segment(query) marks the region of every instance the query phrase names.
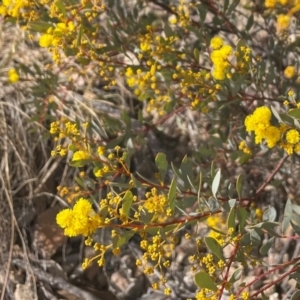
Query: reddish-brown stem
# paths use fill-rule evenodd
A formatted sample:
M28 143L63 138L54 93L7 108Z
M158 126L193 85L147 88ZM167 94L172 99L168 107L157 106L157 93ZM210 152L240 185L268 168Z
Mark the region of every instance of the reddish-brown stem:
M220 290L219 299L220 300L222 299L222 295L225 288L226 284L228 280L230 269L231 266L237 253L239 245L239 243L237 243L230 257L230 259L227 265L227 267L224 279Z
M250 296L250 299L252 299L261 293L266 290L270 287L275 285L277 283L282 281L282 279L283 279L289 275L297 271L299 268L300 267L296 266L289 271L284 274L277 279L273 281L272 281L260 289Z
M288 155L285 155L281 160L273 171L267 179L261 186L262 187L259 187L255 193L255 196L259 195L270 182L274 177L279 170L282 166L288 157Z
M260 280L270 274L278 270L295 263L299 261L300 259L299 257L296 258L286 263L278 265L270 270L259 276L258 276L253 280L240 289L236 295L237 297L247 288L254 284L255 282ZM296 271L299 267L294 267L294 268L284 274L279 278L275 281L277 282L284 278L290 274ZM261 292L265 290L267 288L263 288L259 291ZM255 295L258 295L258 292L256 292ZM293 269L296 268L296 270ZM291 271L292 270L294 271ZM268 286L269 288L269 285Z
M194 216L189 216L185 218L181 218L172 220L167 222L159 223L141 224L136 223L120 224L104 224L100 226L102 227L111 227L127 229L138 229L136 230L144 229L160 227L164 228L170 225L181 224L196 220L216 214L220 213L222 211L220 210L216 211L212 212L214 213L205 213Z

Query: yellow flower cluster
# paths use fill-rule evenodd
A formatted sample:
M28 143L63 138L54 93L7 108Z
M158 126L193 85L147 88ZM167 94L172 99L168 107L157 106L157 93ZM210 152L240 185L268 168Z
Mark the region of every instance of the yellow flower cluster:
M299 140L300 142L300 136L299 131L295 129L291 129L287 130L286 127L287 126L281 126L282 130L285 134L285 140L283 139L279 144L280 147L284 149L287 153L289 155L293 154L294 152L299 153L300 151L300 145Z
M300 1L298 0L293 1L287 0L265 0L265 7L268 8L274 9L278 3L278 5L280 5L285 6L289 4L290 6L289 11L285 14L281 14L277 16L277 28L278 32L280 32L288 28L290 24L291 20L291 18L294 14L300 10Z
M282 124L278 127L273 126L270 124L271 116L271 110L267 107L263 107L256 108L253 114L246 117L245 121L246 131L249 132L254 132L255 136L255 143L259 144L265 140L269 148L273 148L276 144L277 145L286 151L289 156L295 152L298 153L300 152L300 134L298 130L290 128L286 125Z
M207 270L209 275L211 276L214 275L214 274L216 270L215 264L214 263L213 256L212 254L208 254L202 258L201 262L203 266Z
M66 24L67 23L57 23L55 27L50 27L45 34L41 35L40 39L39 40L39 44L41 47L48 48L52 52L53 56L53 60L58 63L60 63L60 57L59 48L63 49L70 46L71 45L75 46L76 27L72 21L70 21Z
M55 150L52 150L51 152L51 156L53 156L53 157L57 155L64 156L66 155L68 150L66 149L68 148L62 147L63 146L59 144L59 145L56 146Z
M219 49L223 46L224 42L222 38L217 36L217 37L212 38L210 42L210 46L215 50Z
M277 27L278 31L280 31L284 30L288 28L290 24L291 18L289 15L280 14L279 16L278 14L277 21Z
M290 79L295 76L296 72L296 70L294 66L287 66L284 71L284 76L289 79Z
M288 4L289 2L289 0L265 0L265 7L268 8L275 8L275 7L277 3L283 5L283 6Z
M245 121L246 131L249 132L254 132L255 136L255 143L258 144L265 140L269 148L273 148L279 141L281 136L281 132L280 129L270 124L271 116L271 110L267 107L262 106L256 109L253 114L246 117Z
M72 21L71 21L66 24L64 23L57 23L55 28L51 27L47 30L47 32L40 37L39 42L40 46L43 47L48 48L52 46L52 47L56 47L60 45L65 41L67 36L70 35L75 32L76 27Z
M265 0L265 7L268 8L274 8L276 6L277 0Z
M224 231L226 227L226 223L223 217L219 214L215 214L215 215L210 216L206 221L207 226L213 229L215 229L219 231ZM209 236L214 238L218 240L220 239L219 243L222 244L223 242L223 238L218 233L213 230L211 230L209 234Z
M15 69L13 68L12 70L11 68L8 72L8 78L11 83L15 83L15 82L19 81L19 75Z
M96 229L100 227L103 222L98 214L95 213L89 200L82 198L80 198L76 203L72 209L65 209L58 213L56 219L57 224L64 229L64 234L71 237L77 236L79 235L88 236L95 232Z
M103 177L111 170L109 166L107 165L106 165L101 168L96 168L94 169L94 173L97 178L101 178Z
M198 292L197 292L196 296L196 300L216 300L218 299L218 295L214 292L210 290L205 288L206 289L202 289Z
M235 54L237 59L237 63L234 69L240 73L245 73L249 71L250 67L251 59L250 61L251 54L252 52L250 48L245 46L241 46Z
M250 148L247 146L245 141L241 141L238 147L240 149L238 150L242 150L245 154L251 155L252 152Z
M34 7L35 5L34 1L20 0L3 0L1 5L0 3L0 15L4 16L8 15L14 18L20 18L18 17L27 18L31 15L31 20L35 20L37 19L37 15L34 11Z
M80 136L80 131L78 128L76 123L70 122L66 119L64 118L60 121L56 121L51 123L50 126L50 133L55 136L54 140L57 141L60 139L67 138L71 139L74 143L78 142L82 139ZM56 150L52 150L51 152L51 156L59 155L64 156L67 154L68 148L61 145L57 145ZM74 153L72 161L77 161L81 159L87 159L88 153L89 152L81 150Z
M172 215L172 211L168 205L168 201L165 195L163 194L158 194L158 192L156 188L152 188L151 191L146 193L146 199L143 205L139 206L139 211L143 210L144 209L148 212L153 214L153 216L152 221L157 220L164 221L168 216Z
M79 150L80 151L75 151L73 154L72 161L87 160L90 158L89 152L88 154L87 151Z
M222 39L218 37L214 37L211 41L211 45L213 49L214 49L210 55L211 61L213 62L213 66L212 75L216 80L223 80L226 78L226 74L230 76L229 71L230 64L228 60L229 57L232 53L232 47L229 45L224 45Z
M169 259L166 259L172 255L168 255L168 248L174 250L175 246L174 243L176 239L173 233L171 237L167 234L164 240L158 231L157 234L153 236L150 240L145 233L141 235L143 239L140 243L140 247L145 251L141 259L136 259L136 266L144 266L144 272L147 276L154 273L154 268L157 268L161 273L162 267L169 268L171 264ZM152 284L153 289L159 289L161 285L165 287L166 280L162 274L160 279ZM152 267L153 263L156 266ZM171 293L171 290L168 291Z
M249 292L243 292L241 295L241 299L244 300L250 300L250 296Z
M186 2L185 4L186 0L180 0L180 4L176 7L172 7L172 10L177 13L176 22L180 27L184 28L187 27L190 23L191 21L189 9L189 6L191 7L193 5L187 5Z
M50 125L50 129L49 132L53 135L55 135L59 133L60 127L60 122L58 121L54 121L56 122L52 122Z

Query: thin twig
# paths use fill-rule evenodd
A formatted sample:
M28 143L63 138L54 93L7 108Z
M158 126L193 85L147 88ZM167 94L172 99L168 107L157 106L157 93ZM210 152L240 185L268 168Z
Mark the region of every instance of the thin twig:
M259 195L270 182L274 177L279 170L282 166L288 157L288 155L285 155L281 160L273 171L269 176L265 182L260 186L262 187L259 187L255 193L255 196Z

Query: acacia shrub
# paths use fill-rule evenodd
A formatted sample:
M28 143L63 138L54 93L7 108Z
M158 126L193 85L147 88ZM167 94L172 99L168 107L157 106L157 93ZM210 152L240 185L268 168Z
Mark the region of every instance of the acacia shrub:
M258 296L265 297L264 292L288 276L299 281L298 257L268 269L263 259L279 238L297 239L300 231L298 218L299 206L290 199L286 201L284 212L276 210L281 205L268 199L267 187L285 185L283 179L279 182L274 177L285 173L288 161L294 161L300 146L299 126L297 23L298 1L268 1L256 3L247 1L171 1L167 3L156 1L22 1L3 1L0 11L7 21L19 23L32 41L36 41L52 55L49 73L41 79L43 85L33 90L37 100L46 98L47 117L51 122L50 131L56 143L51 156L67 156L71 166L79 170L73 186L58 186L58 193L70 207L57 214L57 222L69 237L81 235L85 237L85 244L95 247L95 256L82 262L85 269L95 259L100 267L105 265L105 252L110 251L117 256L133 236L139 235L142 256L135 261L152 280L152 289L162 289L166 295L180 295L180 290L170 288L166 275L172 263L172 257L179 235L195 241L195 253L189 257L197 288L195 299L221 299L227 290L230 299L252 299ZM189 150L178 165L174 163L163 143L154 150L153 175L147 176L132 168L132 160L146 144L153 149L159 139L149 145L149 136L173 119L173 126L189 131ZM84 103L87 94L78 85L78 75L88 81L90 87L97 85L102 87L99 93L102 101L92 100L92 109ZM247 284L242 280L243 268L263 265L264 273ZM9 71L9 81L19 83L19 73L32 77L32 71L22 64L19 70ZM86 122L69 117L71 105L80 105L86 113ZM282 275L257 290L250 289L255 283L279 271ZM109 228L112 239L101 244L93 238L99 230ZM126 102L125 93L141 103L133 118ZM259 180L250 174L254 168L273 168L269 175L261 174ZM209 230L208 236L198 236L197 229L198 224L205 224ZM63 90L76 92L73 97L64 96ZM209 251L205 254L197 250L203 244ZM93 113L94 106L102 113L97 119ZM287 237L286 232L291 225L294 234ZM296 299L300 293L296 290L291 299Z

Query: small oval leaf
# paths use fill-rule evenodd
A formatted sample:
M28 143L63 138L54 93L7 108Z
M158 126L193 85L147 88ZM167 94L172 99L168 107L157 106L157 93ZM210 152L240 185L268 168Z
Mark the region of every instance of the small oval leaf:
M275 237L270 238L264 245L263 244L259 251L261 253L259 254L266 255L272 246L274 242Z
M214 196L215 197L216 197L216 193L218 192L221 176L221 170L219 169L214 177L212 184L212 192Z
M215 254L219 259L223 259L224 258L222 248L220 245L214 238L210 237L205 237L205 244L207 245L207 249L208 247L214 255Z
M231 276L229 280L229 283L233 283L237 281L241 278L243 272L243 268L239 268L235 270Z
M212 278L205 272L198 272L195 276L195 281L196 285L200 288L204 288L208 289L212 291L217 291L218 289Z

